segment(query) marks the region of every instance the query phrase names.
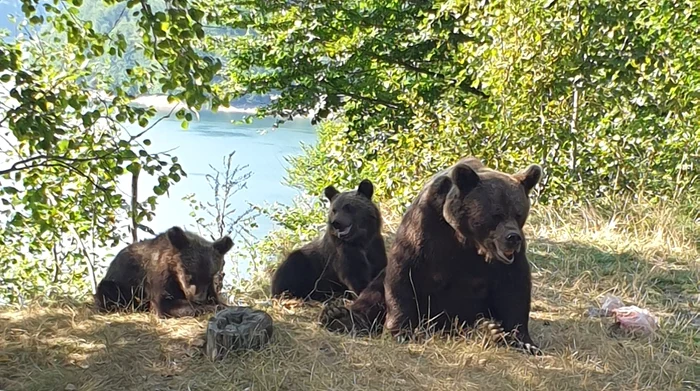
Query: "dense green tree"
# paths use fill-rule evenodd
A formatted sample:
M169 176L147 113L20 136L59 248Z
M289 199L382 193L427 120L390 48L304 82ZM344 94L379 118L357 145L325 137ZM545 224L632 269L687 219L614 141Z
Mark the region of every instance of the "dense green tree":
M340 121L326 128L316 149L295 161L290 181L316 193L327 183L355 182L367 175L378 182L379 195L400 207L413 197L423 178L463 155L475 154L494 167L511 171L531 162L543 164L547 173L538 194L541 201L582 201L593 197L627 193L655 197L699 195L700 138L699 115L700 55L696 37L700 34L700 3L682 0L610 2L598 0L543 1L499 0L382 1L374 0L336 1L248 0L210 3L206 18L217 24L256 32L240 37L211 37L209 46L227 59L225 82L220 87L233 93L279 91L280 97L263 112L286 117L315 111L315 119L335 118Z
M159 184L137 212L136 221L149 217L158 196L184 173L175 160L148 150L147 133L128 135L120 125L125 122L138 123L146 130L156 113L129 105L135 95L159 90L197 110L227 104L234 98L278 95L259 115L291 116L315 112L314 121L324 120L319 143L293 162L289 181L315 194L330 182L342 187L369 176L377 183L378 195L398 212L412 198L425 177L466 154L478 155L494 167L511 171L533 161L543 165L547 173L537 196L544 202L579 202L593 197L627 194L659 198L699 196L700 133L698 112L700 76L700 2L668 0L653 3L637 0L615 4L598 0L395 1L249 0L190 2L183 0L146 1L44 2L22 0L22 10L27 18L17 40L0 42L0 123L5 161L0 170L0 199L6 224L0 225L1 293L10 297L40 291L53 283L83 281L91 249L121 240L112 227L131 212L115 184L120 175L143 170L160 176ZM177 115L185 121L192 115L181 110Z

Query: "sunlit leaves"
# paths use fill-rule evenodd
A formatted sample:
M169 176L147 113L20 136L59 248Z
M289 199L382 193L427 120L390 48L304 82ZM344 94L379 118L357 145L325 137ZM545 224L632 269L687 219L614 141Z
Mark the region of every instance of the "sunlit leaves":
M322 126L319 143L293 162L290 181L316 194L329 183L352 186L363 176L378 182L378 194L400 212L428 176L465 155L476 155L495 168L513 172L532 162L544 165L546 175L537 193L541 202L581 202L594 197L625 193L651 198L699 196L700 167L700 108L700 47L697 43L699 3L676 0L652 4L641 0L614 4L595 0L553 3L545 10L542 3L517 0L475 2L462 0L421 2L389 1L334 2L318 0L309 2L264 1L238 2L235 8L214 1L210 10L211 18L228 27L255 32L241 37L213 37L210 46L227 57L225 88L233 93L275 91L281 95L265 112L287 116L316 112L314 119L335 118L341 122Z

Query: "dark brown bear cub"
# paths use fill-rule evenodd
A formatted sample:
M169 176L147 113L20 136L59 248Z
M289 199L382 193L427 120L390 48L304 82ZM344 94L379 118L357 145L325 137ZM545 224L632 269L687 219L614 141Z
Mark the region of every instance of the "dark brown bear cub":
M222 274L224 255L233 247L233 241L227 236L212 243L193 233L184 231L178 227L172 227L168 231L150 239L131 244L119 252L109 267L104 278L97 287L95 302L99 310L105 311L124 310L132 308L136 310L150 310L160 317L172 317L195 316L214 311L217 305L224 305L219 295L220 285L218 280Z
M426 320L430 318L428 326L440 329L450 329L456 319L461 324L473 324L482 316L500 324L507 333L509 341L533 353L539 352L529 334L528 326L531 297L531 277L523 228L529 213L530 206L528 195L541 178L542 170L538 165L531 165L518 173L511 175L486 168L477 158L466 158L431 178L407 210L399 227L389 255L389 261L382 281L380 276L347 308L335 305L326 306L321 315L321 322L331 330L371 331L370 326L383 326L395 335L410 336L416 327L426 326Z
M381 234L381 216L378 207L372 202L373 184L366 179L361 182L356 190L341 193L332 186L325 188L324 193L330 204L326 231L323 236L290 253L273 274L271 284L271 294L276 297L285 296L299 299L321 301L345 295L348 290L359 295L374 277L386 266L386 253L383 238Z

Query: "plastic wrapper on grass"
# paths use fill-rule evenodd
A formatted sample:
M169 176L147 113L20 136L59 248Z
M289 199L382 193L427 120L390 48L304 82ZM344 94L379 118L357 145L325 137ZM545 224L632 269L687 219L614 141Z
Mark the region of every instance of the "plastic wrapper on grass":
M651 333L657 329L657 323L655 318L648 310L640 308L636 306L625 306L617 308L612 311L615 320L621 329L633 332L638 332L643 334L647 334Z

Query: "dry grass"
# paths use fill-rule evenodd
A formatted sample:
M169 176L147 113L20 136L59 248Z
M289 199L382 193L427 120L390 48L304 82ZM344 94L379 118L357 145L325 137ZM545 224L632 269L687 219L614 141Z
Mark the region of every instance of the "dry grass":
M97 315L84 304L35 305L22 310L0 309L0 389L11 390L431 390L700 390L700 331L697 325L700 280L697 223L681 221L667 209L630 207L606 217L591 210L554 210L535 206L530 224L530 256L535 284L531 334L545 351L544 357L531 357L500 347L484 346L479 335L449 338L437 337L417 344L397 344L388 337L369 339L330 334L315 324L319 306L302 307L278 302L249 303L270 313L277 324L272 343L262 351L241 353L216 364L203 357L200 346L207 319L158 320L149 315ZM610 319L587 318L585 312L605 292L620 296L627 303L647 308L660 318L661 329L652 337L630 337L609 332Z

